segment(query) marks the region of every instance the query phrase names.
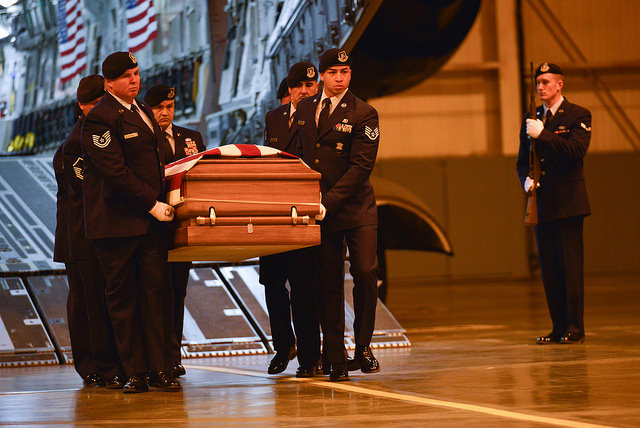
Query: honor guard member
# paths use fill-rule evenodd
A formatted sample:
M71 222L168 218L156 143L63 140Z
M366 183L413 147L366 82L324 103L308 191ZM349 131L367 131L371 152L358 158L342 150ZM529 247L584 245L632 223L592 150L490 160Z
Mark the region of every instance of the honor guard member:
M86 153L83 186L84 191L85 223L87 237L94 240L98 258L106 278L106 297L120 358L127 381L123 388L124 393L144 392L151 386L170 391L181 390L180 384L170 373L169 361L165 361L165 340L163 324L165 299L170 287L168 277L166 222L173 220L173 208L164 202L165 195L163 189L164 171L163 154L164 136L149 107L135 99L140 87L140 76L136 58L129 52L117 52L108 56L102 64L106 90L104 97L87 116L82 132L82 143Z
M276 95L281 104L281 105L288 104L291 100L291 96L289 93L289 89L287 85L287 77L285 77L281 81L277 91L277 95Z
M370 348L374 327L377 298L377 210L375 197L369 178L375 163L379 140L378 115L375 109L356 97L349 89L351 77L351 60L345 50L331 49L321 55L319 69L324 88L321 94L300 101L296 117L303 159L309 166L322 174L321 180L322 204L326 209L326 216L321 223L321 238L319 266L321 324L324 337L323 364L328 360L331 366L330 379L334 381L348 380L347 362L344 350L344 259L343 242L346 241L350 256L350 270L354 282L353 297L355 317L354 326L356 345L353 368L359 368L366 373L378 372L380 367Z
M591 113L586 109L570 102L561 95L565 79L559 65L544 62L535 71L537 91L543 105L537 108L537 119L524 118L521 128L517 170L521 184L527 193L536 184L538 224L534 228L538 249L542 280L553 327L550 334L536 338L538 344L583 342L585 333L583 318L584 297L583 274L583 220L590 212L583 172L583 160L589 146L591 135ZM530 144L528 136L535 139L535 147L540 163L541 176L539 183L535 184L529 175L529 158Z
M285 370L289 361L297 355L299 363L296 377L310 377L315 376L320 358L320 336L315 295L314 274L314 248L304 248L260 258L260 283L265 286L265 295L274 347L276 352L266 371L270 374L277 374ZM296 136L298 128L296 120L296 107L301 99L317 94L318 71L312 63L300 62L293 65L289 71L286 82L291 101L267 113L265 121L265 145L287 152L296 154L297 150ZM285 287L288 279L291 292ZM291 326L292 313L295 335Z
M105 282L92 241L86 238L84 228L82 182L83 160L81 146L81 131L87 114L100 100L104 93L104 78L99 75L90 75L81 79L77 91L77 107L78 119L68 136L60 146L54 156L53 164L58 185L57 224L55 238L54 261L65 262L69 289L67 301L67 316L74 366L81 377L85 386L105 386L109 388L122 388L124 383L119 366L119 360L105 301Z
M169 163L197 153L206 149L200 133L186 128L180 127L172 123L175 115L175 88L164 84L159 84L149 89L144 96L144 102L150 106L154 116L165 135L164 152L165 163ZM168 341L168 360L171 364L171 372L174 377L185 375L185 370L181 363L181 346L183 334L184 307L191 262L170 262L172 289L172 295L166 319L170 323L167 327ZM171 247L173 240L173 233L171 233L169 243Z

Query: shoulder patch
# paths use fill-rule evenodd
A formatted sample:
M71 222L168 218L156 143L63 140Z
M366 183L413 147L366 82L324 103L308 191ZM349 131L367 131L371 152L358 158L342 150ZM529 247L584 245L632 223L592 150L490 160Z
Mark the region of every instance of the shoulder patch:
M102 135L92 135L92 139L95 146L102 149L102 148L106 148L110 143L111 139L109 130L108 130Z
M375 129L371 129L369 126L365 126L365 127L364 131L366 136L372 141L379 137L379 130L377 126Z
M83 158L79 156L73 164L73 170L75 175L78 179L83 180Z

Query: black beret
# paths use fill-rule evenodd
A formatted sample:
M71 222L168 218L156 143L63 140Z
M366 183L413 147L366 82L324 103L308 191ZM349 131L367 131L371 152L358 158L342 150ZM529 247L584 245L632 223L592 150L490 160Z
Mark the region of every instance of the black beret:
M536 79L539 75L547 73L557 74L562 75L564 74L560 67L557 64L547 63L546 62L541 64L536 68L535 73L535 75Z
M316 82L318 77L318 73L316 68L313 64L306 62L298 62L291 67L287 76L287 86L291 88L298 86L301 82L310 81Z
M288 90L287 81L287 77L283 78L277 90L277 94L276 95L277 99L281 100L288 95L289 95Z
M133 54L129 52L116 52L109 55L102 64L102 72L105 79L115 79L119 77L128 70L138 67L137 60Z
M165 84L159 84L150 88L145 94L143 99L145 103L152 107L156 106L164 101L169 100L175 100L175 88L169 86Z
M334 48L328 50L323 53L320 59L319 68L319 73L324 73L329 67L336 66L351 66L351 59L345 50Z
M97 99L103 96L105 92L104 87L104 83L105 79L100 75L95 74L84 77L80 81L77 90L77 101L84 104Z

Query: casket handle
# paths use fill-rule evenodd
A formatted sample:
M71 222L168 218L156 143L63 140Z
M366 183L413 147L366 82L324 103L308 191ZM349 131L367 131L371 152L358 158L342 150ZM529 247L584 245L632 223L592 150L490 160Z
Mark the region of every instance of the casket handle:
M214 207L210 207L209 210L209 218L212 226L215 225L216 220L216 216Z
M291 220L293 225L297 225L298 221L298 216L297 209L294 205L292 208L291 206Z

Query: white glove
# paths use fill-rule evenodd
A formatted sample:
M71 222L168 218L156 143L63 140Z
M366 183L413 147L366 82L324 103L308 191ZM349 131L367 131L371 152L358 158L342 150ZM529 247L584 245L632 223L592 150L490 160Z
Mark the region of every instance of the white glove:
M536 189L540 187L540 183L539 182L537 183L530 177L526 177L523 187L525 192L528 193L529 193L534 186L534 183L536 188Z
M530 137L535 138L533 139L538 138L544 128L544 126L543 122L539 119L526 119L526 132Z
M162 202L156 201L156 202L151 210L149 210L149 213L158 220L163 222L167 222L173 220L174 214L174 209L172 206Z
M319 221L323 220L325 218L327 211L324 205L322 204L320 204L320 213L315 216L315 219Z

